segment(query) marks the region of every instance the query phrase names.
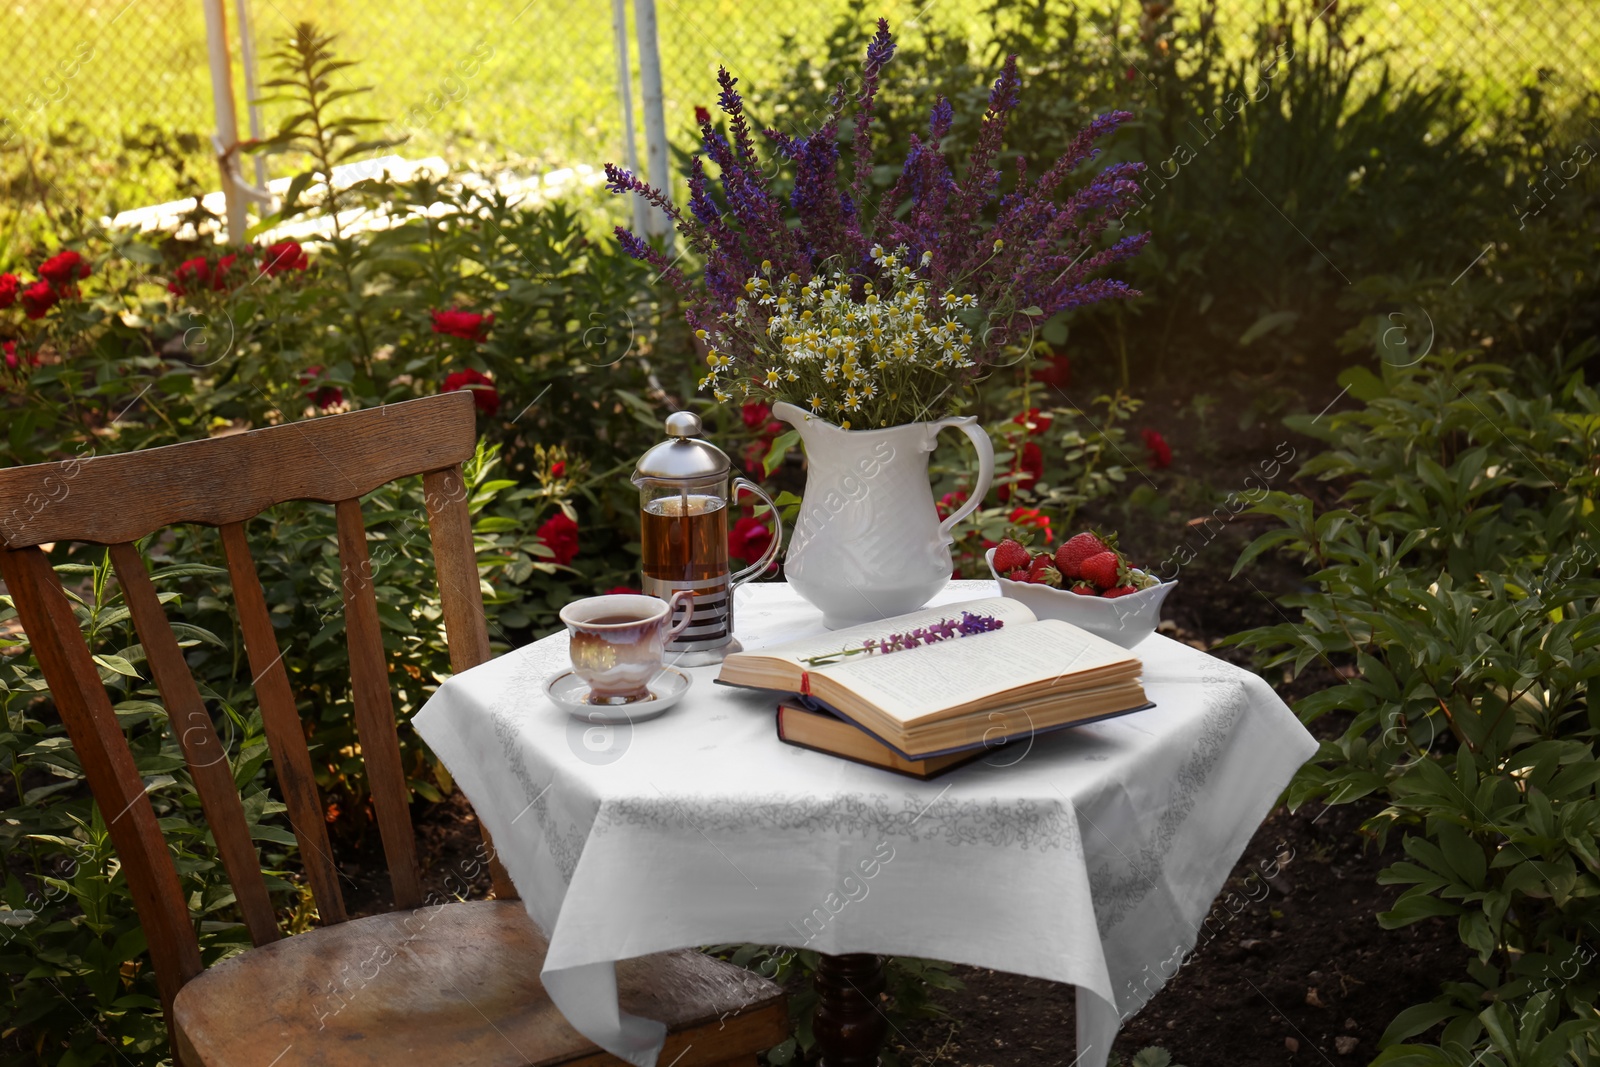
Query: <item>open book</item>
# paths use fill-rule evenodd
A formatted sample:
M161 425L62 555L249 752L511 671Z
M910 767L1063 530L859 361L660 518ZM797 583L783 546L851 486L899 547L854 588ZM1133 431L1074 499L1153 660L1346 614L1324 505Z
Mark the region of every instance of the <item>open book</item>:
M1067 623L1037 619L1025 605L1008 598L994 598L939 607L726 657L717 680L723 684L800 693L857 724L900 753L913 758L922 758L1145 707L1149 703L1139 682L1141 662L1125 649ZM819 664L808 661L960 616L963 611L994 617L1005 624L999 629L888 653L858 654Z

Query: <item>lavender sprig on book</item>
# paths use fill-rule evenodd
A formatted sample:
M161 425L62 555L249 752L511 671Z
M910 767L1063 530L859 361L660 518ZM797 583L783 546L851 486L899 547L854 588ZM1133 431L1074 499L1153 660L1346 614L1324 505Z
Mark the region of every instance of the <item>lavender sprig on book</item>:
M868 638L859 646L825 654L808 657L803 660L808 666L816 667L838 662L846 657L879 653L884 654L966 636L1003 629L1004 621L991 616L964 611L959 620L944 618L935 623L915 628L905 633L892 633L880 641Z

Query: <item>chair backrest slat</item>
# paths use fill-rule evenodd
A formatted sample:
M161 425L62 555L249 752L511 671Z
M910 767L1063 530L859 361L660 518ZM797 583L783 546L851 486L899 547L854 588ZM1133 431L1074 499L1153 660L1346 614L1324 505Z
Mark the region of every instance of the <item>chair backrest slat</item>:
M396 905L400 908L417 908L422 900L414 834L409 815L409 794L401 761L391 692L364 525L358 498L336 502L336 528L341 567L347 649L349 656L356 725Z
M112 838L144 929L156 972L162 1006L170 1027L172 1002L182 985L203 970L197 941L171 855L164 840L151 803L92 656L64 591L45 554L34 546L17 550L0 548L0 568L35 655L51 687L51 693Z
M119 543L108 549L128 608L168 716L169 729L177 737L198 792L205 817L253 943L259 945L279 939L280 933L229 761L142 558L133 544Z
M458 674L489 660L491 653L475 557L468 491L460 465L424 474L423 487L452 671ZM517 899L518 893L493 848L487 828L481 829L489 850L489 865L496 899Z
M424 497L450 655L452 672L460 673L490 659L490 647L480 591L467 490L461 469L458 465L449 469L429 472L423 478Z
M0 469L0 541L13 548L64 541L86 541L101 544L137 541L163 527L185 523L218 526L247 519L288 500L336 501L360 496L395 479L455 465L473 456L476 438L470 396L458 392L217 438L180 443L142 451Z
M277 780L321 921L326 924L341 922L348 918L327 833L323 809L302 724L243 524L231 523L221 527L222 543L257 699Z

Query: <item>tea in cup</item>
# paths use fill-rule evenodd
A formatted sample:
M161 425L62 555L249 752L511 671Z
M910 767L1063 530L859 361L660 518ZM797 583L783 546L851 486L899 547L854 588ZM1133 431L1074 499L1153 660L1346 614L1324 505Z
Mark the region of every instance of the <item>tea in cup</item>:
M586 598L569 604L559 613L570 634L570 655L575 673L590 686L592 704L618 704L650 698L649 682L663 670L664 643L688 627L693 617L693 597L688 591L675 592L670 603L649 595L617 594ZM684 616L674 624L672 620L680 601L685 605Z

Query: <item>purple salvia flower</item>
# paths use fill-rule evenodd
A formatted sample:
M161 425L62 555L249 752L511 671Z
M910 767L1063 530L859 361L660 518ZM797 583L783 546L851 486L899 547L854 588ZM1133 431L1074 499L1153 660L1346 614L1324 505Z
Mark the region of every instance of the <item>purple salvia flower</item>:
M662 271L665 280L684 294L688 322L716 333L720 349L734 358L732 378L770 364L769 306L744 302L746 284L760 262L771 259L773 273L809 279L825 260L852 273L852 297L864 299L864 284L882 274L867 252L873 244L905 249L936 295L952 291L977 300L978 315L962 314L974 328L987 319L971 355L981 366L991 362L1004 339L1032 320L1018 310L1036 303L1045 313L1138 294L1121 281L1091 278L1093 272L1138 252L1148 237L1137 233L1100 248L1109 226L1141 203L1138 163L1110 166L1068 196L1060 194L1072 172L1097 154L1095 142L1130 117L1121 111L1099 116L1082 129L1041 177L1032 181L1018 159L1015 192L997 199L1001 175L997 161L1020 85L1014 57L1008 59L993 89L962 181L940 146L954 124L951 102L937 99L929 113L928 138L915 137L889 197L869 211L873 149L871 129L881 72L894 55L894 41L881 19L866 53L854 101L853 175L841 176L839 126L850 96L842 85L830 98L830 114L819 128L798 136L763 130L778 159L792 167L793 181L787 204L773 193L770 176L761 172L737 80L719 70L719 104L728 117L726 136L702 122L705 157L718 168L719 194L699 157L690 162L688 206L681 213L660 191L620 168L607 167L607 186L614 192L641 196L667 214L705 264L700 286L692 288L662 252L624 229L617 232L625 251ZM880 647L887 651L999 627L976 617L895 636ZM954 375L937 397L949 395L965 379Z
M956 200L955 213L948 236L963 242L978 218L983 204L999 180L999 172L992 167L992 161L998 155L1010 111L1016 106L1019 81L1016 54L1010 54L990 94L989 108L985 115L977 142L971 155L965 184Z
M703 226L712 227L720 218L722 212L710 195L701 156L696 155L692 161L689 181L690 193L689 205L691 213Z
M635 235L629 230L619 225L614 231L622 250L630 257L639 260L647 259L650 249L648 243Z
M851 192L857 203L862 202L870 196L873 159L871 131L880 71L894 55L895 45L886 18L878 18L877 32L868 46L860 90L857 96L857 111L853 147L855 159L855 177Z
M687 280L679 269L659 251L640 238L621 226L616 226L614 232L622 248L630 257L644 261L656 269L661 277L673 288L687 297L691 296L692 291Z
M867 60L866 67L868 72L875 75L894 56L895 44L889 29L887 19L880 17L877 22L877 32L869 44L866 55Z

